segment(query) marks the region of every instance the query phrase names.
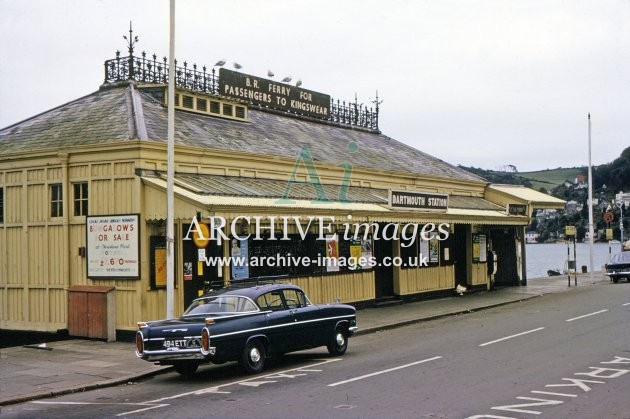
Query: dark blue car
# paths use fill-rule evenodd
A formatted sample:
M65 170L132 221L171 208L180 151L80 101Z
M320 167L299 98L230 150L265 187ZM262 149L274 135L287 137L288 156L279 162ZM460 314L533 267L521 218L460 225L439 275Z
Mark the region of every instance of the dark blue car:
M349 337L357 331L355 307L342 304L313 305L299 287L289 284L266 284L253 286L241 286L212 291L193 302L180 318L138 323L139 329L136 335L136 355L145 360L163 365L173 365L178 373L187 376L193 375L201 363L222 363L228 361L237 361L249 373L258 373L262 371L267 358L298 350L326 346L331 355L340 356L346 352Z

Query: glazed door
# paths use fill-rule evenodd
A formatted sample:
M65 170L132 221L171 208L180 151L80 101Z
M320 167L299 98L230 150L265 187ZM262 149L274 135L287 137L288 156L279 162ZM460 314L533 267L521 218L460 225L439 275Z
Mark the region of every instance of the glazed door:
M376 298L388 297L394 295L393 276L393 267L391 264L393 253L393 242L388 240L383 240L382 238L379 240L374 240L374 256L376 259L377 265L374 269L375 273L375 288ZM388 262L389 266L384 266L384 261ZM384 224L380 224L379 227L383 228Z
M469 254L472 262L472 255L470 247L472 246L472 237L470 240L470 245L468 245L469 239L471 236L471 227L468 225L455 225L454 238L454 246L453 257L455 268L455 286L459 284L463 286L467 285L468 280Z

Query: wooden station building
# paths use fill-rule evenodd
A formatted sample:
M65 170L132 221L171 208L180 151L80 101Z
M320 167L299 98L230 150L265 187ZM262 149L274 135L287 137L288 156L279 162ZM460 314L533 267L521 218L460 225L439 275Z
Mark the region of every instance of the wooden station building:
M563 208L565 202L521 186L494 185L479 177L382 134L378 127L379 99L373 108L333 100L327 95L291 85L221 68L218 72L185 65L177 68L175 108L175 314L206 289L249 278L274 278L302 285L314 303L340 301L363 306L384 299L408 299L449 292L459 284L468 288L526 284L524 232L534 208ZM165 270L167 135L167 62L134 53L130 44L128 56L105 61L105 80L97 91L0 130L0 328L47 331L70 329L71 334L103 337L88 328L95 319L120 332L134 330L137 321L164 318L166 303ZM216 257L246 257L247 266L215 265ZM201 231L225 233L207 241L197 236L197 223ZM363 262L355 265L330 262L353 257ZM312 263L285 263L292 256ZM330 257L324 264L317 258Z

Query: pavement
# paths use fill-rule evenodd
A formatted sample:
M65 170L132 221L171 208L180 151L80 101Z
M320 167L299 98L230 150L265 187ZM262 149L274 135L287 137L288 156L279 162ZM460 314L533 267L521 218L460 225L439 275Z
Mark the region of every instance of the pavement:
M171 371L173 367L156 365L136 358L134 342L105 342L97 340L72 339L32 345L9 347L0 350L0 406L138 381L146 377ZM594 272L592 281L589 274L577 274L577 287L572 276L570 288L566 276L529 279L527 286L502 287L492 291L478 291L459 296L455 294L450 297L357 310L357 322L360 329L359 334L364 334L448 316L453 316L519 302L548 294L573 291L581 288L610 282L608 278L600 272Z

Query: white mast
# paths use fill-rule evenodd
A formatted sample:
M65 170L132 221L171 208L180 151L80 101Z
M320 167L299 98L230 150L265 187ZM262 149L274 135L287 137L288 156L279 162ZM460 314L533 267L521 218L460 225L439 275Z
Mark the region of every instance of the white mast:
M592 170L591 147L591 117L589 112L588 117L588 192L588 199L589 221L588 225L589 229L589 260L590 264L589 268L590 278L591 283L593 283L593 246L594 238L593 215L593 205L592 192L593 188L592 179Z
M169 52L168 89L167 154L167 224L166 228L167 254L166 268L167 272L166 300L166 318L174 318L174 195L174 124L175 72L175 51L175 0L170 0L170 19Z

